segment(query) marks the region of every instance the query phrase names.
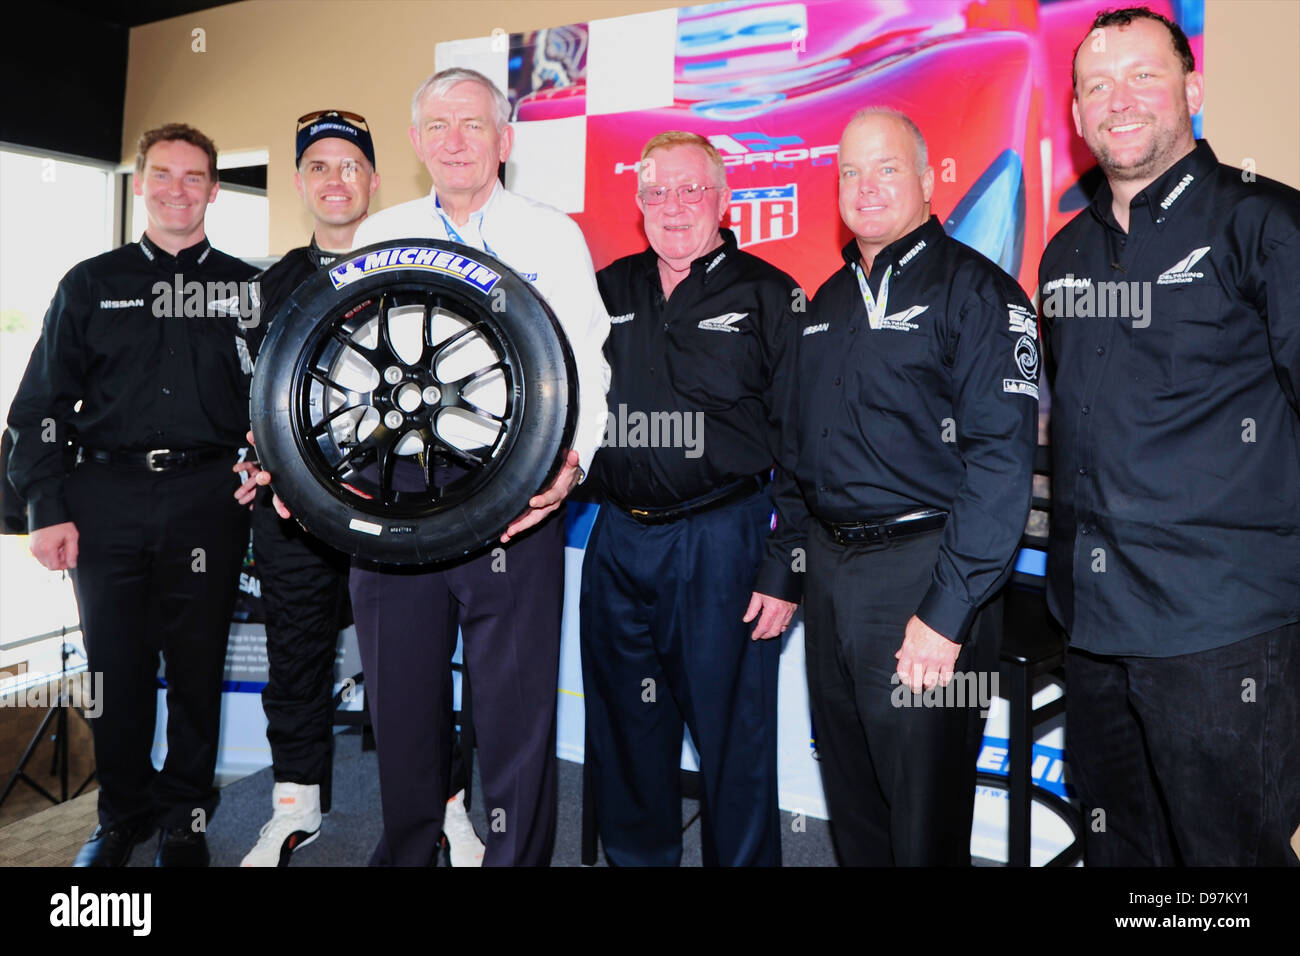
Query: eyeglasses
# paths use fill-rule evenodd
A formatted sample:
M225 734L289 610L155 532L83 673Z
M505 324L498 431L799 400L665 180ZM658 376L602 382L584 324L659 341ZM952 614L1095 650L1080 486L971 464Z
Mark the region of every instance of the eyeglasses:
M368 124L364 117L358 113L342 110L331 110L319 110L308 113L298 118L297 123L298 130L308 124L327 117L340 117L368 131Z
M702 185L697 183L688 183L676 187L652 186L639 190L638 194L644 204L649 205L657 205L665 202L670 192L675 192L679 202L686 204L698 203L703 199L705 192L711 189L720 189L720 187Z

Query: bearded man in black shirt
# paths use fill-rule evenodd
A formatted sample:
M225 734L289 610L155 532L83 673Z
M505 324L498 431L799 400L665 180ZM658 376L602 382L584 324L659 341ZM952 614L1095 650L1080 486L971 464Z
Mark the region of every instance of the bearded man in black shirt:
M99 786L99 825L76 859L76 866L124 866L134 845L162 827L156 866L207 866L205 830L219 799L213 784L227 638L248 531L248 511L231 499L232 470L247 427L248 363L238 339L239 323L252 319L251 266L211 248L205 236L203 217L218 191L215 145L199 131L178 123L143 133L138 146L133 191L144 197L148 220L142 239L76 265L60 282L7 420L15 438L8 477L28 505L32 552L46 568L71 571L91 671L102 674L102 714L92 724ZM159 651L167 665L167 760L159 773L151 766ZM76 469L68 473L60 453L72 430L81 446Z
M1040 304L1052 397L1053 507L1048 567L1048 604L1068 632L1066 741L1071 777L1086 810L1086 861L1092 865L1296 865L1300 811L1300 483L1300 305L1300 192L1218 162L1206 141L1195 141L1190 117L1202 106L1203 86L1186 37L1177 25L1141 7L1100 14L1075 52L1073 116L1107 179L1092 203L1053 238L1040 264Z

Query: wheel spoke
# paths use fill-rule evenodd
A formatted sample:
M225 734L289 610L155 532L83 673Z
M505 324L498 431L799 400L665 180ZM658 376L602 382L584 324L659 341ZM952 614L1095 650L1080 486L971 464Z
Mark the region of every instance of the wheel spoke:
M327 387L335 390L345 395L350 395L350 390L336 381L328 377L328 375L314 368L308 368L307 373L310 377Z
M340 327L334 326L329 329L329 336L343 346L359 354L365 361L373 363L374 350L368 348L352 337L356 332L350 333Z
M397 440L395 431L388 431L386 439L379 442L377 446L377 455L379 498L386 505L392 504L396 492L393 486L393 472L398 456L395 451Z
M448 387L462 393L465 388L481 378L499 369L506 371L505 361L500 359L471 373L454 382L448 383Z
M457 406L473 414L490 421L498 425L503 425L506 420L504 416L498 415L485 409L466 399L461 395L457 403Z
M308 438L314 439L328 430L335 419L342 415L356 410L370 404L368 400L357 404L344 404L328 413L320 420L312 425L307 434Z
M421 338L421 352L417 363L420 367L431 370L435 345L432 338L434 315L441 305L441 298L435 295L427 295L423 303Z
M380 298L378 316L378 342L376 354L380 356L384 366L398 363L402 364L393 341L390 314L393 304L389 293L383 293Z
M468 450L460 448L452 444L437 434L435 428L433 434L438 449L461 463L471 467L481 467L487 464L490 456L490 449L485 447L484 453L481 457ZM426 445L426 450L430 446Z
M481 334L482 322L474 322L451 336L437 345L431 365L432 368L436 369L437 362L452 348L462 340L473 334Z

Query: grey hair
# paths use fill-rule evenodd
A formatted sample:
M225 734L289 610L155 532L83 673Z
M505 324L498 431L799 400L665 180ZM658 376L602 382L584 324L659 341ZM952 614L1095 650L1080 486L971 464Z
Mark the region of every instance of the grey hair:
M914 121L906 114L901 111L891 108L882 106L870 106L859 110L852 116L849 125L872 116L884 116L893 118L898 120L908 129L914 140L916 152L917 173L921 175L928 167L928 149L924 136Z
M489 78L480 72L471 69L455 67L443 70L435 73L426 78L415 91L411 101L412 125L418 125L420 120L419 113L421 101L427 95L431 94L435 97L442 97L448 94L453 87L463 82L474 82L486 88L491 94L496 116L497 129L504 129L510 121L511 107L506 97Z

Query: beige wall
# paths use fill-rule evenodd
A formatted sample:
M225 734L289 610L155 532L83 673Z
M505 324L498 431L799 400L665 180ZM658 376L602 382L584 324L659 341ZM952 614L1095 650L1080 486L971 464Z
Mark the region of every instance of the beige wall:
M1205 105L1205 133L1221 162L1244 167L1247 159L1255 160L1257 173L1300 187L1300 3L1295 0L1206 0L1205 68L1208 72Z
M381 183L374 209L427 193L428 179L406 140L410 92L434 67L434 46L441 41L490 35L494 27L514 32L670 7L664 0L251 0L132 29L124 124L123 158L130 160L139 130L175 119L192 123L211 135L222 150L269 149L270 252L277 255L305 240L312 224L292 189L294 117L327 105L354 110L367 116L375 136ZM1300 187L1300 4L1292 0L1207 0L1205 57L1210 74L1206 103L1206 133L1222 161L1237 164L1253 158L1258 173ZM206 53L192 52L194 28L205 30Z
M371 208L378 209L428 193L429 181L407 138L410 93L434 68L434 48L441 41L490 35L494 28L517 32L671 7L666 0L331 0L251 0L134 28L131 32L124 120L123 161L131 161L138 132L167 121L189 121L213 138L221 151L264 149L269 151L270 254L277 255L304 242L313 225L292 187L295 117L324 106L349 109L365 115L373 132L381 183ZM192 30L204 29L206 53L192 52Z

